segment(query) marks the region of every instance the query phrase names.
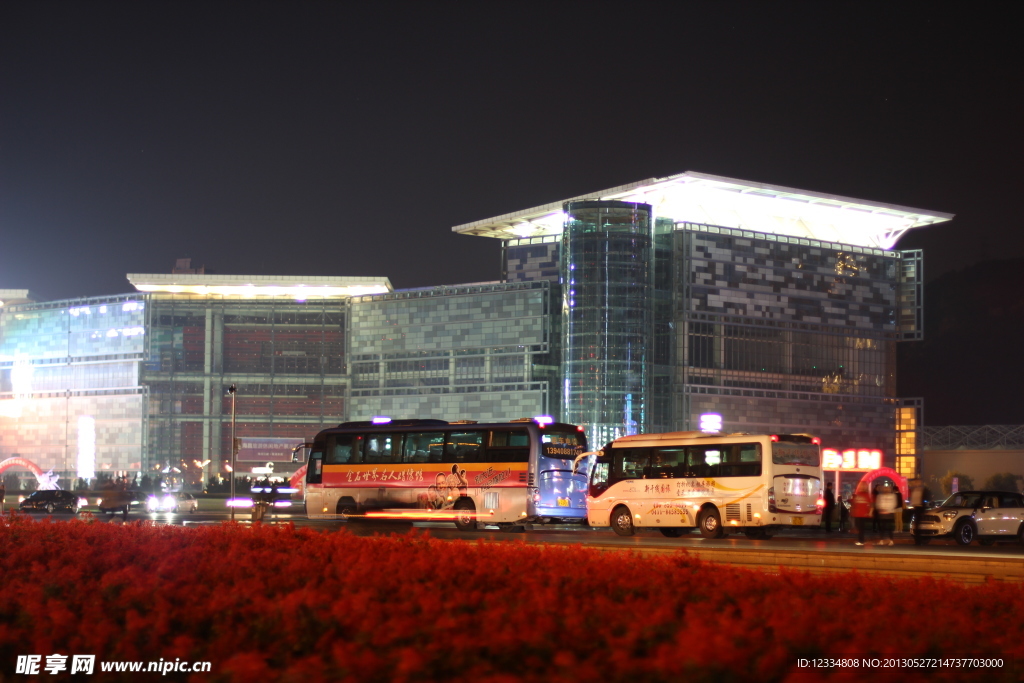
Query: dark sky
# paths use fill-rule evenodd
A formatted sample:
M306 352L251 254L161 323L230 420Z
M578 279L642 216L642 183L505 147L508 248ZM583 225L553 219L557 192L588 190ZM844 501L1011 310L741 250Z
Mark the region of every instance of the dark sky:
M958 214L954 222L909 235L898 246L925 249L928 278L986 259L1024 255L1024 231L1013 204L1021 192L1022 130L1021 46L1010 4L712 2L211 3L0 2L0 288L29 288L45 299L130 292L126 272L169 273L176 258L188 256L222 274L388 275L397 288L497 279L498 241L452 235L451 226L629 182L691 170Z

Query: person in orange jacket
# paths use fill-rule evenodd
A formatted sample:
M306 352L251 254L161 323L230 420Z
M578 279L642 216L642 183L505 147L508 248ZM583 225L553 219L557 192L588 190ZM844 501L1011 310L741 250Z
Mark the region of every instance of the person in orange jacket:
M858 535L858 539L856 545L861 546L865 545L865 531L868 521L871 517L873 512L873 503L866 484L859 483L853 495L851 509Z

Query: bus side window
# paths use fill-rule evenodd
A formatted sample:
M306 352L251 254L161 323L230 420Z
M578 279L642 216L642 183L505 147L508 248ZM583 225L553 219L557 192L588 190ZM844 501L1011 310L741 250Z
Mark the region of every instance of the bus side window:
M738 457L739 464L735 466L738 471L736 476L759 476L762 474L761 455L761 448L759 443L752 443L750 444L737 444L735 447Z
M529 432L524 429L511 431L507 430L494 430L490 432L490 438L487 449L487 462L527 462L529 458Z
M396 454L401 453L402 438L402 434L371 434L366 437L365 450L365 462L370 463L389 463L394 462Z
M672 478L685 476L685 470L686 452L684 446L675 448L665 448L655 449L651 457L651 464L647 478Z
M307 464L306 482L310 484L317 484L322 483L322 465L324 453L322 445L319 445L310 452L309 460Z
M406 434L403 461L408 463L439 462L441 449L443 448L444 438L443 432L430 432L426 433L416 433ZM432 461L430 456L435 451L438 457Z
M449 434L445 444L444 462L468 462L479 461L483 454L483 444L485 432L481 431L468 431L466 432L453 432Z
M614 456L612 476L612 481L618 481L630 479L640 479L644 477L644 472L648 465L650 448L625 448L623 449L611 449Z
M353 450L357 451L361 437L349 434L336 434L328 437L328 447L325 459L326 464L346 464L352 462L358 462L358 457L353 458Z
M729 446L715 445L702 445L687 447L687 459L686 476L707 478L717 476L724 449Z

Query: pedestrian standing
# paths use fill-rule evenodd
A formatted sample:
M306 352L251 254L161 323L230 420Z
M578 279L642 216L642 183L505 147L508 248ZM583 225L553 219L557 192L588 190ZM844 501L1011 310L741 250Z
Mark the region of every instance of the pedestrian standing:
M834 512L836 503L832 482L827 482L823 498L824 498L824 511L823 509L825 530L826 533L831 533L831 526L832 516Z
M844 533L847 529L848 525L849 509L850 504L848 495L844 498L841 494L836 502L839 509L839 529L840 533Z
M901 492L898 486L894 486L893 492L896 497L896 507L894 513L894 528L896 533L903 533L903 511L905 502Z
M865 532L868 521L872 514L872 504L866 483L859 483L853 495L851 509L858 535L858 539L856 545L861 546L865 545Z
M887 484L879 492L875 499L874 507L880 527L881 537L877 544L890 546L894 545L893 534L894 518L898 500L897 495L892 491L892 486ZM888 536L887 540L884 536Z
M874 502L881 491L881 484L876 484L873 488L871 493L872 507L872 521L873 531L876 533L880 532L880 524L877 511L874 507Z

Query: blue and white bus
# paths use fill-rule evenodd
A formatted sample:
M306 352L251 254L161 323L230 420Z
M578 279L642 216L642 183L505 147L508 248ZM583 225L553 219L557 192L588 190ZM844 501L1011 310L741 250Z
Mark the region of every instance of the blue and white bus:
M525 418L501 423L451 422L430 419L398 420L376 419L372 421L346 423L320 432L309 446L304 495L308 517L334 519L358 516L451 521L464 532L487 524L511 531L523 530L525 524L552 523L583 523L586 519L586 475L573 473L573 460L587 450L586 436L580 426L551 422L549 418Z

